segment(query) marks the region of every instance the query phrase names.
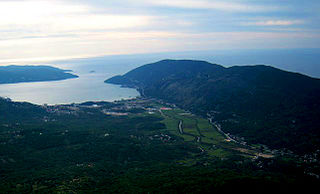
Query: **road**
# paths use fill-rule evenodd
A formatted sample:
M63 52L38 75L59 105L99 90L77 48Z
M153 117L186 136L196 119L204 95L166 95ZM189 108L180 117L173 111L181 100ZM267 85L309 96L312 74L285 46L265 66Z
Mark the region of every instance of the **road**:
M227 134L223 131L222 130L221 128L217 123L213 122L211 118L209 118L209 122L221 133L226 137L228 141L230 141L238 143L237 141L233 139Z
M183 126L182 128L183 121L181 120L180 119L178 127L179 129L180 134L183 134Z

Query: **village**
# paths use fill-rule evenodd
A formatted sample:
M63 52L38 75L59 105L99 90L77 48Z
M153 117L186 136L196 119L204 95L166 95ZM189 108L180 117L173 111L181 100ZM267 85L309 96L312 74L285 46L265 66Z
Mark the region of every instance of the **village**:
M118 116L126 116L132 113L140 113L145 112L149 114L153 114L161 110L171 110L176 107L174 104L166 103L160 100L155 99L139 98L128 100L123 100L112 102L87 102L78 104L74 103L69 105L56 105L52 106L44 104L46 105L41 106L49 113L61 115L74 115L76 116L81 113L90 112L90 109L94 109L99 110L105 115ZM44 119L45 122L49 121L47 115Z

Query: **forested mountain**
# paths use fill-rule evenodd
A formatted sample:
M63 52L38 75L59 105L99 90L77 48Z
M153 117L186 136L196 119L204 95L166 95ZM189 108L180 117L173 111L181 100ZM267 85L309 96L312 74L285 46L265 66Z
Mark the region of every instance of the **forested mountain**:
M69 79L79 77L70 73L69 73L65 70L49 66L18 66L13 65L9 66L0 66L0 84L9 83L31 82L40 81L51 81Z
M159 98L177 105L184 108L205 116L208 112L213 119L221 125L224 131L243 138L250 143L261 143L277 149L282 148L287 148L296 152L302 153L319 149L320 131L320 123L319 119L320 111L320 80L309 77L301 74L288 72L269 66L262 65L250 66L237 66L226 68L222 66L201 61L181 60L165 60L155 63L142 66L133 70L122 76L117 76L105 81L108 83L119 84L126 86L138 88L142 95Z

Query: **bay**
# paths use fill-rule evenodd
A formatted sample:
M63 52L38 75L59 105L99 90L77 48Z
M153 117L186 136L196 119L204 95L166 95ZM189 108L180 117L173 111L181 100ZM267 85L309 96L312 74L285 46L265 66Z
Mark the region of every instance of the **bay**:
M79 103L89 101L113 101L117 100L133 98L139 96L139 93L134 89L127 88L123 88L117 85L113 85L104 83L104 80L111 76L110 73L107 77L105 73L88 72L86 73L80 73L74 72L80 77L75 79L70 79L58 81L40 82L21 83L11 84L0 84L0 97L7 97L14 101L25 102L29 102L35 104L41 105L46 104L52 105L57 104L62 104Z

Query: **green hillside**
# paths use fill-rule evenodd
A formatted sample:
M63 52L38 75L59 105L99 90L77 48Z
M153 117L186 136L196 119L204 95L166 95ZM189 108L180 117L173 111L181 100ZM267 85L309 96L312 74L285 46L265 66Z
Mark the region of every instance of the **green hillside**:
M226 133L230 133L236 137L241 138L243 137L245 142L253 144L261 143L276 149L286 148L299 153L314 151L319 149L320 133L320 123L319 119L320 111L320 80L296 73L292 73L264 65L248 66L236 66L228 68L202 61L178 60L164 60L159 62L142 66L129 72L122 76L117 76L105 81L108 83L120 84L125 86L137 88L145 96L158 98L175 104L183 108L204 116L208 114L212 117L214 121L220 124Z

